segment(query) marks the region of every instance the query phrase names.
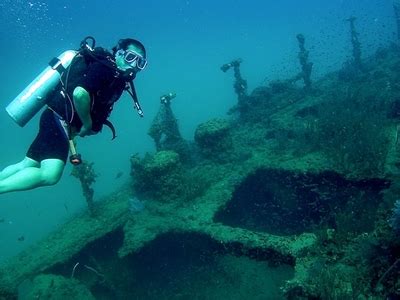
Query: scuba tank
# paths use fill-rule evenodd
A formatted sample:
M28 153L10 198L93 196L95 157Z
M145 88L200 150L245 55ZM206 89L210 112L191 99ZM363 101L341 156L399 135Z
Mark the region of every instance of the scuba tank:
M57 57L52 59L49 63L49 66L45 69L5 108L7 112L16 123L22 127L26 125L39 111L46 103L46 96L55 89L58 84L60 83L61 75L69 66L74 57L80 52L72 50L67 50Z

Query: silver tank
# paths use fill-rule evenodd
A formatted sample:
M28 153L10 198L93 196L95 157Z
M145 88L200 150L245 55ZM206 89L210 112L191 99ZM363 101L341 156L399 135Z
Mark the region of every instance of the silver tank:
M57 85L60 81L61 75L56 69L60 64L65 68L68 68L72 60L77 54L79 52L72 50L67 50L57 57L59 60L55 66L49 66L45 69L5 108L7 112L16 123L22 127L26 125L40 110L46 103L46 97Z

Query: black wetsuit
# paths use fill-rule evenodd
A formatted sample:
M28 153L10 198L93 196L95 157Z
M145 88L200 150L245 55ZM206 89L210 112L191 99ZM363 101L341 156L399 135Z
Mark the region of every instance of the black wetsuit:
M89 92L91 99L91 104L92 130L96 132L100 131L112 108L112 104L120 97L125 87L125 81L115 77L115 71L99 62L94 62L87 66L85 71L78 74L74 74L73 64L71 64L71 71L68 78L67 92L71 101L63 97L60 93L60 89L56 89L49 97L47 104L52 109L47 108L41 115L39 130L38 134L27 152L26 156L39 162L45 159L60 159L65 163L68 157L69 146L67 133L63 128L57 115L68 122L78 131L82 128L82 123L74 109L71 105L73 91L77 85L82 87Z

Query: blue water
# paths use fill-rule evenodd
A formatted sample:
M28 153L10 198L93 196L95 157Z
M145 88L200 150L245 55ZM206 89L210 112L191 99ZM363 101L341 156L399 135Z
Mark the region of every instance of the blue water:
M220 1L202 0L145 1L77 0L68 1L2 0L0 4L0 58L1 106L5 107L46 65L50 59L66 49L76 49L85 35L93 35L101 46L111 48L119 38L133 37L142 41L148 49L149 67L138 76L136 85L146 117L141 120L134 110L129 97L123 96L113 112L112 119L118 130L118 139L112 142L110 132L106 131L97 136L78 141L78 148L84 158L95 163L94 168L99 174L95 188L96 199L118 188L129 176L129 156L136 152L153 151L153 143L147 133L150 123L158 109L160 95L172 91L177 93L173 108L185 139L192 139L196 126L212 117L225 115L227 110L235 104L236 98L232 86L232 74L220 72L219 66L238 57L243 58L242 73L248 81L250 90L268 80L289 77L298 72L298 66L296 34L303 33L314 65L313 75L317 78L339 67L351 54L351 49L348 26L344 19L353 15L358 17L357 23L364 57L395 39L396 34L391 1L377 0L283 0L279 1L245 0ZM62 223L80 209L85 209L85 202L78 182L71 176L69 164L59 185L32 191L0 195L0 229L0 261L13 255ZM22 159L37 130L37 118L21 129L2 111L0 115L2 149L0 168ZM120 179L114 179L119 171L124 174ZM24 241L17 240L24 235Z

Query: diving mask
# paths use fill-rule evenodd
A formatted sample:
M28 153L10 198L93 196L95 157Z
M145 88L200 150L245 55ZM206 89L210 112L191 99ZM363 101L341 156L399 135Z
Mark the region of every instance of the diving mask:
M132 50L118 50L119 54L123 56L125 62L133 68L137 67L139 70L143 70L146 66L147 64L147 60L142 56L138 53Z

